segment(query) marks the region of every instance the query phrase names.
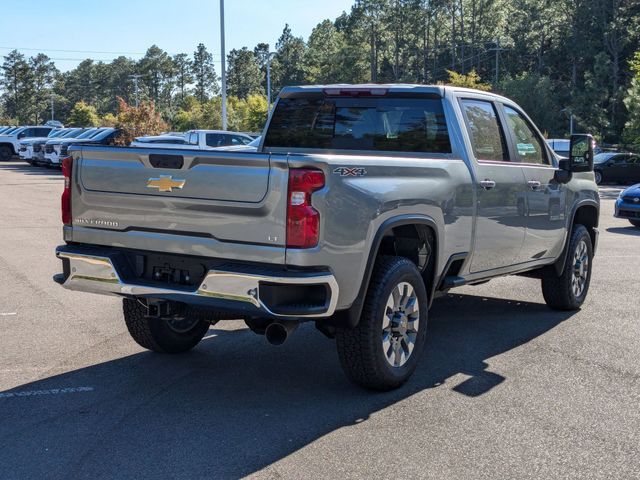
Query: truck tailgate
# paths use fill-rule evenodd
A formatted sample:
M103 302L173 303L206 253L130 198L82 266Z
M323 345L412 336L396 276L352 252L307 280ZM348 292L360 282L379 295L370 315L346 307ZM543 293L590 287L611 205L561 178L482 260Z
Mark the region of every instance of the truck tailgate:
M261 245L284 248L285 236L287 174L286 157L279 159L268 154L165 149L97 147L85 147L74 153L74 192L72 199L73 228L109 230L101 243L122 245L123 239L111 235L116 232L148 232L150 240L149 248L153 250L153 233L213 239L217 241Z

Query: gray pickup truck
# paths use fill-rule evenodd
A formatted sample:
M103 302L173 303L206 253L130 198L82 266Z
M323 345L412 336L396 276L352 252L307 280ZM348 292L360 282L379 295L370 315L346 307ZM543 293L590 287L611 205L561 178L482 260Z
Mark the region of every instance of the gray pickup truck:
M404 85L340 85L284 88L256 152L209 151L76 146L64 160L65 187L62 199L64 245L55 250L64 270L54 280L69 289L122 297L125 323L134 340L146 349L173 354L194 348L216 320L243 318L252 331L264 335L271 344L282 344L302 321L313 321L319 330L336 341L339 359L349 379L365 387L384 391L400 386L413 372L425 345L429 305L438 294L458 286L482 283L499 276L518 274L540 279L545 300L552 309L578 310L587 294L598 235L599 197L594 179L592 138L587 135L572 136L571 158L559 161L527 115L512 101L493 94L455 87Z

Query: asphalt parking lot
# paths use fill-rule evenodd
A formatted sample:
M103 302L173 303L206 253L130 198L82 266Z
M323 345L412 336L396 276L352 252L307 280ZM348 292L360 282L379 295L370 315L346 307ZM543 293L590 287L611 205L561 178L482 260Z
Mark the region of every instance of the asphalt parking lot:
M538 281L519 277L503 278L478 287L465 287L435 302L431 315L427 351L415 375L403 389L385 394L368 393L351 385L340 370L334 343L306 324L283 347L273 347L235 320L212 328L198 348L183 356L163 356L142 350L130 339L122 319L120 300L63 290L50 279L61 268L52 251L61 241L59 201L63 178L57 172L12 162L0 164L0 406L0 479L139 478L445 478L586 478L619 479L640 478L640 230L612 216L616 187L602 188L601 237L588 300L578 313L551 312L544 304Z

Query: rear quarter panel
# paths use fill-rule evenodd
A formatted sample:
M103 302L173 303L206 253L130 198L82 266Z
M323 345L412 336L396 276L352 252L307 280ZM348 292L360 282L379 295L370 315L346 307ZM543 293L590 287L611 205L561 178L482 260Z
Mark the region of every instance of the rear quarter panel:
M320 168L325 172L326 186L312 196L312 204L322 214L319 246L310 250L287 249L286 264L302 266L330 266L340 286L338 309L348 308L356 298L365 274L369 255L376 233L387 220L407 215L428 218L437 226L438 246L437 268L442 269L452 254L469 251L472 234L472 221L474 210L474 193L469 169L463 160L454 155L430 158L426 155L409 158L384 155L289 155L289 168ZM366 174L360 176L341 176L339 167L363 167Z

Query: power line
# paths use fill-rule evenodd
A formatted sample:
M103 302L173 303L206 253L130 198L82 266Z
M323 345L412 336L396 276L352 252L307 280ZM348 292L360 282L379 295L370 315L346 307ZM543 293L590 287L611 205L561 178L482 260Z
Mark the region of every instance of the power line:
M12 47L0 46L0 49L4 50L33 51L42 53L43 52L73 53L105 54L120 55L146 55L146 52L129 52L107 51L85 50L52 49L48 48L36 48L16 47ZM170 55L175 55L181 53L187 53L185 52L170 52L166 51L164 52ZM214 56L221 56L217 53L209 52Z

